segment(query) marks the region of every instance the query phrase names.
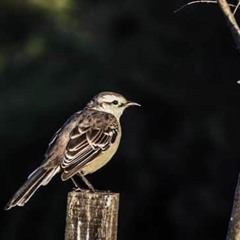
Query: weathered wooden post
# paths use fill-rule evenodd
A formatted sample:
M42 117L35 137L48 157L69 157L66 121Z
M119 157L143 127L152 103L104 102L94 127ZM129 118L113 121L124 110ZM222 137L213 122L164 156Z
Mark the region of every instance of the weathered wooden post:
M82 192L78 191L71 191L68 195L66 223L65 236L65 240L117 240L118 213L119 205L119 194L115 193L100 191L95 192L85 191Z

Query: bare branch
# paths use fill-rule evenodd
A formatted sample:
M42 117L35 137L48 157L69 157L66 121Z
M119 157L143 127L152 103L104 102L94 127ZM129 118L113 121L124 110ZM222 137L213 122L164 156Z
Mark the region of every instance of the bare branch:
M226 0L218 0L218 3L223 12L227 19L228 25L229 23L230 29L231 31L236 44L238 49L240 50L240 29L232 12L231 11L231 10L228 3L227 4Z
M238 4L236 5L230 4L225 0L196 0L198 1L194 1L187 3L178 9L173 12L175 13L190 5L198 3L211 3L216 4L217 2L226 17L235 42L238 49L240 50L240 29L234 15L239 8L240 6L240 0L238 0ZM230 7L234 7L234 10L232 14Z
M240 226L240 176L239 174L237 186L235 192L233 207L229 224L229 227L227 237L226 239L229 240L236 240L240 239L240 230L239 232Z

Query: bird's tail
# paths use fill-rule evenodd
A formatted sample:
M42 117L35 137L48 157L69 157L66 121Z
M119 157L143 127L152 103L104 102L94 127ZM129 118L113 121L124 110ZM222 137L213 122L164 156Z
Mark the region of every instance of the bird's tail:
M59 167L57 168L44 169L43 167L39 167L30 175L26 181L20 188L13 196L9 201L7 204L4 209L7 210L11 209L12 207L19 206L24 206L27 201L28 203L28 201L39 187L43 185L46 185L59 170Z

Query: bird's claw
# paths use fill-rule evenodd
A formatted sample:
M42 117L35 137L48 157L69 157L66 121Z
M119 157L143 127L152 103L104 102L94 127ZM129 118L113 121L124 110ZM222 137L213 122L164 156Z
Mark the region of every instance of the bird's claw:
M72 190L76 192L83 192L84 190L82 188L78 187L73 187L73 189Z

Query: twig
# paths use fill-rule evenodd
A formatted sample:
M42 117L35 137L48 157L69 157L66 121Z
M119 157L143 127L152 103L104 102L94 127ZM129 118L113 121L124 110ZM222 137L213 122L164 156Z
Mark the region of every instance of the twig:
M227 19L227 21L230 27L230 29L232 33L234 39L238 49L240 50L240 29L232 12L226 0L218 0L218 3L223 12Z
M202 3L208 3L217 4L217 0L199 0L195 1L192 1L185 4L173 12L176 13L180 11L184 8L193 4ZM235 7L233 8L238 9L239 7L239 3L238 5L230 4L228 5L231 7Z
M233 14L234 16L240 6L240 0L238 2L238 3L235 8L233 12Z

